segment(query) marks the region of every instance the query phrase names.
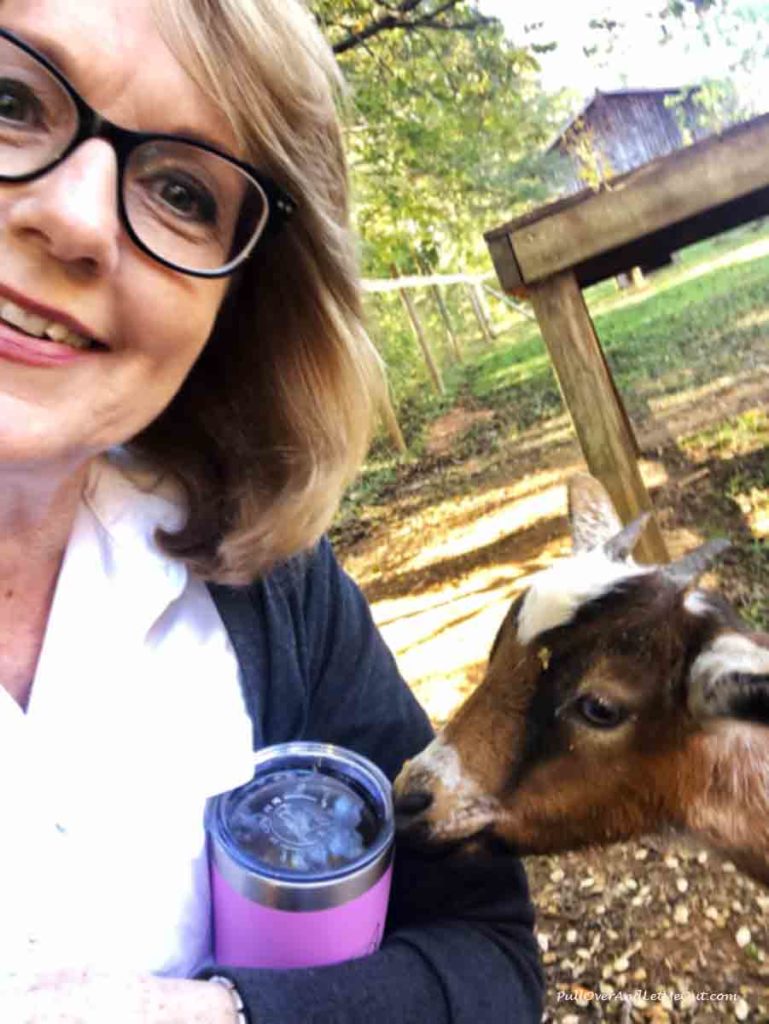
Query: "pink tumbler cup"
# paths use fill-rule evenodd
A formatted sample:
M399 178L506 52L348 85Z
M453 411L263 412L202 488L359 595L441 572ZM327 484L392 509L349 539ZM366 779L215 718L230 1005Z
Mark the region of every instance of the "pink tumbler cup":
M225 965L279 968L318 966L364 956L378 949L383 932L391 880L394 830L390 783L381 771L364 757L346 749L322 743L294 742L265 748L256 755L254 777L248 784L212 799L207 812L213 913L215 962Z

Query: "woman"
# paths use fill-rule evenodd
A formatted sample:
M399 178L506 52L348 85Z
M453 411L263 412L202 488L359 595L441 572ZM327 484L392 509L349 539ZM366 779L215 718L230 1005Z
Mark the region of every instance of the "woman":
M400 854L388 936L379 954L314 971L252 971L211 964L203 811L206 798L248 780L253 747L299 737L341 743L374 758L392 778L431 733L377 634L363 600L320 537L363 450L379 387L378 363L361 326L340 136L334 113L335 65L309 16L296 0L77 0L0 0L0 667L0 753L4 833L0 863L0 1019L4 1022L294 1022L539 1020L540 981L525 879L517 860L489 851L481 870L454 857L436 866Z

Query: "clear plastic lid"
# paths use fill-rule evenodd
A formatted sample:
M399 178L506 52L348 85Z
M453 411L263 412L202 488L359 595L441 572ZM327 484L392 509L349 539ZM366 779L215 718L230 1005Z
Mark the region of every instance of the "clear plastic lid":
M303 753L300 744L287 744L272 756L261 759L252 782L220 798L217 837L239 862L275 877L299 881L337 876L367 862L388 843L392 835L389 783L374 766L355 755L350 763L348 751L343 761L329 746Z

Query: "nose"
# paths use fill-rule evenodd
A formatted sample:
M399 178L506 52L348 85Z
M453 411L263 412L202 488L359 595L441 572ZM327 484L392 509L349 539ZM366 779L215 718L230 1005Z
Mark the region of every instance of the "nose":
M428 843L431 830L428 820L423 816L433 803L433 795L425 790L416 790L408 792L398 792L397 786L394 795L395 824L399 843L406 846L421 849Z
M117 201L117 166L115 152L105 140L91 139L83 143L61 164L34 181L13 187L15 193L11 198L7 222L10 233L18 239L40 247L51 257L82 272L101 274L112 270L117 265L120 228Z
M431 793L424 791L414 791L395 796L394 807L395 813L398 818L407 819L412 818L420 814L429 808L433 802L433 797Z

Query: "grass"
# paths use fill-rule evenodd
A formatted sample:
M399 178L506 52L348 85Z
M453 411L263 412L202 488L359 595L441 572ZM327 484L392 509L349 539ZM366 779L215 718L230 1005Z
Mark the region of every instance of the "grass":
M709 533L722 532L725 525L732 544L730 559L733 569L729 583L730 594L744 617L758 628L769 630L769 605L766 582L769 577L769 460L769 413L760 409L754 409L732 418L716 427L691 434L679 440L679 448L694 465L708 465L711 479L709 499L704 508L698 510L700 525Z
M643 291L620 293L613 282L604 282L584 294L612 370L632 414L642 419L649 415L649 401L712 381L715 377L742 372L769 360L769 228L760 232L743 230L687 249L676 264L655 274ZM466 369L463 385L474 401L498 409L509 432L527 428L561 409L560 396L537 325L529 322L515 327L494 350L475 359ZM762 255L749 256L756 248Z
M621 291L612 279L587 290L585 297L616 378L634 420L642 425L655 410L698 388L735 377L749 382L751 369L769 367L769 222L742 228L682 251L674 264L650 276L644 289ZM366 534L366 522L389 517L389 502L406 488L420 490L432 472L434 492L445 495L453 485L450 465L474 457L492 462L499 448L513 452L520 432L537 428L564 411L558 386L536 323L514 315L501 304L494 309L498 325L505 317L505 328L491 347L465 328L462 340L464 363L451 363L439 333L432 339L435 354L443 353L444 397L432 394L408 333L397 336L393 367L393 390L398 401L398 416L411 449L408 458L395 456L386 438L379 438L363 471L345 497L332 533L349 541ZM707 467L707 476L700 490L686 491L695 501L690 509L677 510L690 526L706 535L729 535L734 546L722 578L727 594L756 626L769 629L766 581L769 570L769 414L754 408L711 429L676 438L670 454L684 464ZM450 456L425 456L425 438L431 422L448 409L457 405L493 410L493 417L474 424L453 446ZM391 330L398 307L392 302L381 325ZM467 487L460 473L457 486Z
M585 297L618 384L634 419L641 423L651 416L650 404L730 374L746 374L755 366L769 364L769 222L738 229L681 251L673 265L654 274L643 291L621 291L612 278L585 291ZM491 449L514 439L521 433L564 411L558 385L536 322L517 317L511 322L508 310L497 307L509 324L491 348L480 341L464 339L465 362L460 366L444 361L445 396L435 396L425 382L416 352L406 358L401 348L393 372L393 388L398 400L398 418L408 442L411 462L423 457L425 437L432 421L455 404L493 409L494 419L476 428L459 445L454 458L470 455L482 444ZM385 501L404 461L393 455L388 438L380 435L349 500L371 502ZM435 341L434 350L440 353L443 342Z

